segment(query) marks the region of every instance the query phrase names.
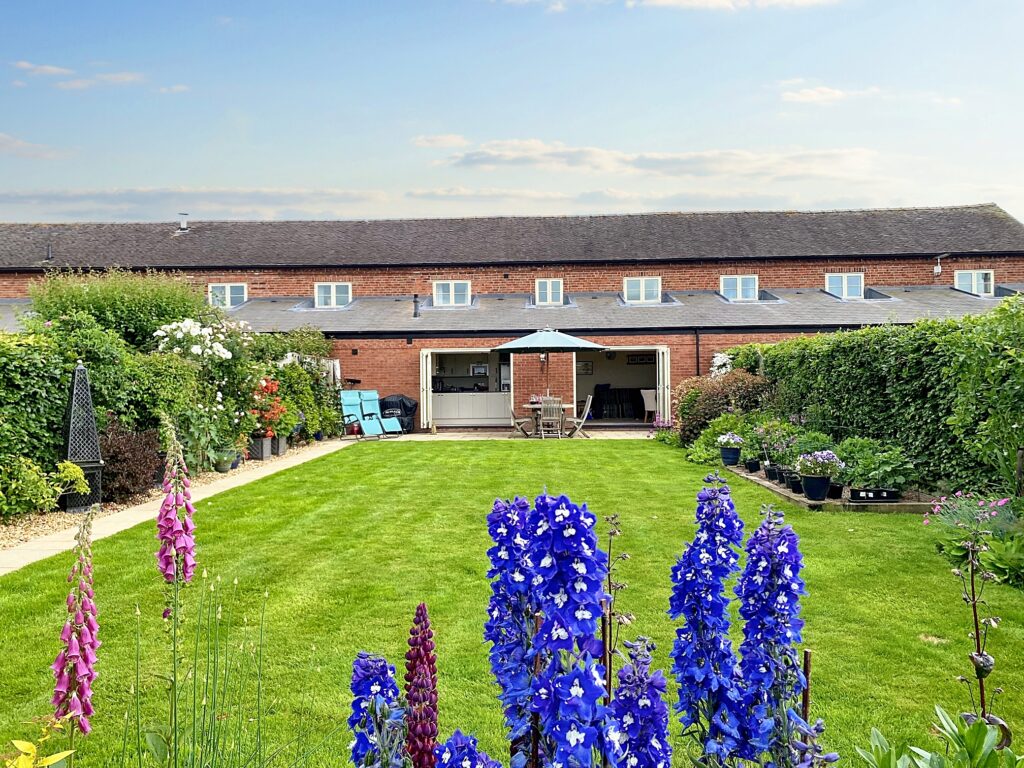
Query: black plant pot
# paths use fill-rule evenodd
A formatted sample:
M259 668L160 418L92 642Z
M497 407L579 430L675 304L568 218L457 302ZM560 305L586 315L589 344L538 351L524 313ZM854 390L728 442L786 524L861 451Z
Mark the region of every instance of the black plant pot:
M239 453L236 453L230 467L232 470L237 468L241 464L243 456Z
M850 501L857 503L890 503L897 502L902 498L901 491L890 489L851 488L850 495Z
M832 482L831 481L827 495L827 499L841 499L842 497L844 487L842 483Z
M776 481L778 477L778 468L771 464L765 466L764 470L766 478L771 481Z
M739 463L740 453L740 448L736 447L723 447L720 448L721 459L726 466L735 466Z
M250 438L249 449L249 455L250 459L259 460L269 459L272 454L271 437L254 437Z
M748 472L753 473L760 471L760 461L757 459L751 459L744 462L744 466Z
M797 495L803 494L803 488L801 476L798 474L792 472L787 475L787 483L790 490Z
M803 492L807 499L814 501L821 501L826 498L830 487L831 481L829 477L817 476L801 476L801 481Z
M274 436L271 440L271 446L273 455L278 456L284 455L288 449L288 436Z
M321 441L324 439L324 435L322 431L316 431L313 436L315 441Z
M788 487L788 479L790 472L787 468L779 468L777 471L776 483L784 487Z

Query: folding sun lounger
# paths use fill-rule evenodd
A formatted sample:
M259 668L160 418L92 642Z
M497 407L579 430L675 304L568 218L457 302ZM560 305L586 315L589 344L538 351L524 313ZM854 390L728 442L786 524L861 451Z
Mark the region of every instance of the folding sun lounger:
M359 394L361 402L362 414L367 420L376 420L382 428L385 435L399 436L403 433L401 424L396 417L384 417L381 412L378 392L374 390L360 390Z
M364 417L360 395L360 391L344 390L340 393L340 398L344 423L346 427L356 423L360 428L360 437L374 437L381 438L385 435L381 422L375 419Z

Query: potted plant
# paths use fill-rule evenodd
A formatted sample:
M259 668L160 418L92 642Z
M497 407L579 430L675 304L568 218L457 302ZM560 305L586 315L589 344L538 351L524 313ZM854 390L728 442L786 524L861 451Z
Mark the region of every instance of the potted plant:
M733 432L728 432L716 438L719 446L721 458L723 462L726 466L734 466L739 463L741 448L745 441L741 436Z
M278 425L286 414L286 406L278 395L279 383L270 377L262 377L253 395L254 407L249 411L255 419L255 426L251 434L252 438L249 444L250 459L263 460L272 456L272 441L278 434ZM294 426L294 421L289 427Z
M847 477L851 487L850 494L850 502L889 503L899 501L902 497L902 490L911 480L914 468L899 447L890 447L876 453L864 455L850 470Z
M760 472L761 467L760 459L756 451L756 447L751 443L745 443L741 449L741 460L747 472L752 473Z
M824 500L829 492L832 479L846 466L832 450L821 450L810 453L801 454L795 463L795 469L800 475L803 493L809 500L818 501Z
M237 456L237 452L232 444L229 446L220 446L217 450L214 461L214 469L219 473L227 473L233 468L233 464L236 460Z
M786 475L787 479L787 485L791 492L798 495L802 495L803 493L802 477L796 470L789 470Z

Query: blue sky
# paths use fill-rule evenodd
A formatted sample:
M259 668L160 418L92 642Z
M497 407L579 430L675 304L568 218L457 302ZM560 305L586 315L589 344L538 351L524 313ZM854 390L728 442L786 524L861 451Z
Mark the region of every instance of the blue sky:
M631 212L653 210L804 209L997 202L1024 219L1024 45L1024 2L1017 0L398 0L220 3L181 2L9 3L0 34L0 221L171 220L179 210L203 218L344 218Z

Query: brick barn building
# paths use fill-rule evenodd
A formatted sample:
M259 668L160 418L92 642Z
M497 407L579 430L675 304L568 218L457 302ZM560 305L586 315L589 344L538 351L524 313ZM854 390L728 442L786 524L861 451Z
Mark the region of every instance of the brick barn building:
M685 377L707 372L714 352L747 341L774 341L800 334L986 312L1003 296L1024 291L1024 226L994 204L974 206L815 212L672 213L628 215L357 221L185 221L168 223L0 224L0 324L13 325L31 281L52 270L122 268L178 271L206 291L210 301L262 332L314 325L331 338L344 375L384 394L403 393L420 401L420 426L504 426L531 396L547 390L577 404L594 394L596 423L627 424L668 411L671 387ZM602 344L604 352L506 355L491 350L498 345L547 326Z

